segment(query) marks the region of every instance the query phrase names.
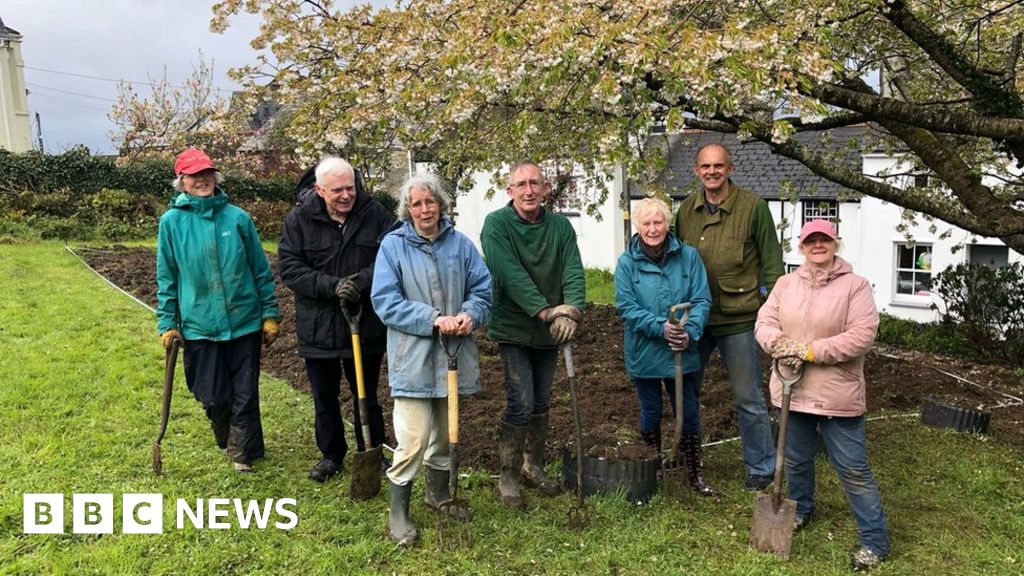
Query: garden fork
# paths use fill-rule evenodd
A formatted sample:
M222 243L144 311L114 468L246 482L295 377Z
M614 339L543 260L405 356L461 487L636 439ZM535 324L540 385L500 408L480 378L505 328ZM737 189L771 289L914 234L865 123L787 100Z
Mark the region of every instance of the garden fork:
M449 449L449 499L439 503L437 509L438 515L438 534L439 548L455 549L465 546L472 546L472 534L469 528L469 518L459 512L468 506L466 502L458 498L458 481L459 459L458 455L459 427L458 360L458 356L465 341L465 337L458 337L458 344L453 350L449 347L446 336L439 333L438 337L448 359L447 382L448 431Z

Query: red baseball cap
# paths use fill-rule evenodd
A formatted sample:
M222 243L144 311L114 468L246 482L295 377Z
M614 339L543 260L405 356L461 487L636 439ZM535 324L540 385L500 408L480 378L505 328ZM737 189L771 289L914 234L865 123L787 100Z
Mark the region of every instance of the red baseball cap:
M176 159L174 165L175 176L186 175L192 175L207 169L216 169L208 155L201 150L194 148L190 148L179 154Z
M809 236L815 233L820 233L825 235L833 240L837 240L837 232L833 223L827 220L814 220L805 224L802 228L799 237L801 243L805 241Z

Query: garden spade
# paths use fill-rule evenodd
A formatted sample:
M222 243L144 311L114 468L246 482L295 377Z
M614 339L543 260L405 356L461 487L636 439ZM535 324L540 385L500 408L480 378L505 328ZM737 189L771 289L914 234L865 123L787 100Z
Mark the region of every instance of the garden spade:
M447 357L447 396L449 459L449 499L439 503L437 507L438 515L438 535L440 548L452 549L472 545L472 534L468 527L469 517L459 512L467 507L466 503L458 498L458 482L459 460L458 452L459 432L458 356L465 341L465 337L458 337L458 345L453 349L449 348L446 336L439 333L438 337Z
M676 477L681 475L685 481L685 470L680 452L680 446L684 421L683 410L683 351L674 351L675 372L674 395L675 426L674 430L671 461L674 467L671 471L666 469L665 460L661 458L661 467L663 483L667 493L671 484L680 480ZM668 316L669 321L678 326L684 326L688 321L692 304L688 302L673 305L669 307ZM675 472L669 478L669 472Z
M160 444L165 435L168 423L176 361L181 341L177 338L172 338L170 347L166 351L164 384L161 417L158 435L152 446L152 468L155 475L162 475L162 457Z
M782 559L788 559L794 530L796 504L794 500L782 497L782 480L792 387L802 378L803 370L802 365L790 378L783 375L777 359L773 361L772 368L783 386L782 403L780 415L772 494L757 494L751 528L750 546L760 551L777 553Z
M590 521L590 513L586 505L584 497L583 472L583 452L582 427L571 343L565 343L562 348L568 382L570 389L573 417L576 455L577 497L575 504L568 510L568 523L571 528L582 528L588 525Z
M353 499L362 500L369 500L379 493L381 486L380 476L383 457L381 445L371 449L371 439L368 414L366 406L366 396L359 327L362 311L361 305L357 302L355 312L351 312L345 304L341 304L341 308L350 330L352 342L354 365L355 369L358 407L355 425L361 427L363 442L363 450L359 450L353 455L352 468L352 477L350 483L350 494Z

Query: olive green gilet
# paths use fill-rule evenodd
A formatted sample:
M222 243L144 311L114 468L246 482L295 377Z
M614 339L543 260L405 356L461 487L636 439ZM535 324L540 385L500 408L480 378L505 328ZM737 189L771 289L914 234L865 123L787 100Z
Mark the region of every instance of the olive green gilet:
M705 265L712 296L712 306L708 326L714 335L737 333L753 327L761 301L759 289L761 262L753 234L753 225L759 196L732 184L730 193L715 213L711 214L705 206L703 190L699 190L685 199L677 212L675 224L677 236L697 249Z

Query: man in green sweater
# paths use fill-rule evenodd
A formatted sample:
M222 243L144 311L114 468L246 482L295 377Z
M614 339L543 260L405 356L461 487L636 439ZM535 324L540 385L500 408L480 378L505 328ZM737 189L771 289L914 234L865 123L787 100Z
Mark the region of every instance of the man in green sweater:
M521 161L512 166L507 190L511 200L506 206L488 215L483 226L481 241L486 262L492 276L493 305L488 325L488 336L497 343L505 371L507 402L499 427L499 443L501 466L498 488L501 501L508 506L521 509L526 506L519 485L539 488L546 496L559 493L560 483L546 476L543 468L551 388L557 364L559 346L572 340L584 306L585 288L584 273L573 226L564 216L549 212L542 206L549 193L549 184L538 165L529 161Z
M712 294L712 306L709 320L698 346L700 355L701 377L713 350L718 347L727 369L738 415L743 457L748 470L745 486L748 490L761 490L772 482L775 457L767 409L761 387L761 350L754 338L753 329L760 305L784 270L781 250L772 217L766 202L756 195L733 184L729 178L733 168L729 151L722 144L708 144L697 150L694 171L703 189L684 200L676 216L675 229L680 239L697 248L705 265Z

